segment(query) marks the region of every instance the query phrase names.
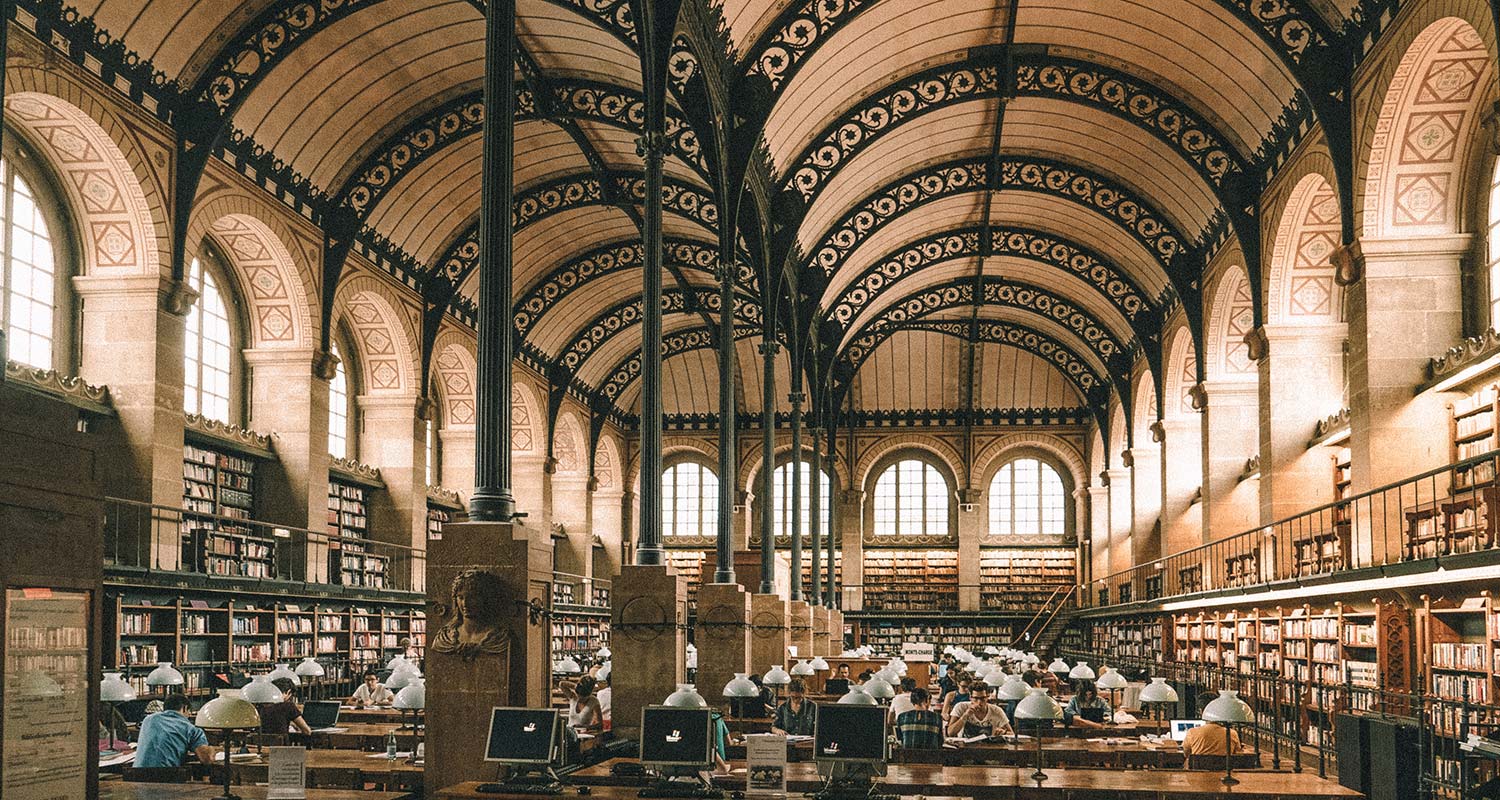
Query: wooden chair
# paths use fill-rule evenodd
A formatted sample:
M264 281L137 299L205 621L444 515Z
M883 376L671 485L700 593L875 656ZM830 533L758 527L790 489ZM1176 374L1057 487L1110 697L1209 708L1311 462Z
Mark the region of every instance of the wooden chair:
M364 790L364 781L360 769L327 769L307 770L308 780L307 784L309 788L319 788Z
M185 783L193 780L193 771L188 767L159 767L139 768L128 766L122 770L123 779L127 781L153 783Z

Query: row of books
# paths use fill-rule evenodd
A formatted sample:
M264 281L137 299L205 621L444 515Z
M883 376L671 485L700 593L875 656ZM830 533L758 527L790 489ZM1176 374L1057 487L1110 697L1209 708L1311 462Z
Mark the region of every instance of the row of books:
M1467 669L1481 670L1486 669L1485 658L1486 645L1481 643L1433 643L1431 665L1436 668Z

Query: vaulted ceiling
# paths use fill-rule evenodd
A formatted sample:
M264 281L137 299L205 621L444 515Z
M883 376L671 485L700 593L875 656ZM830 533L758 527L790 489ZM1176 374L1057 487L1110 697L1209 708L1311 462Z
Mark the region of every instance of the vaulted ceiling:
M740 410L760 410L760 363L754 345L767 331L792 349L821 404L893 410L1044 405L1101 409L1140 357L1158 367L1165 313L1180 305L1198 336L1201 280L1209 248L1237 237L1252 278L1259 272L1254 209L1266 156L1291 106L1307 103L1320 116L1341 113L1326 88L1348 74L1340 32L1355 0L687 0L680 12L669 62L664 348L669 412L716 413L715 325L721 310L713 289L721 226L735 232ZM482 0L196 0L82 0L80 11L327 193L353 226L410 254L429 270L427 296L440 304L476 295L485 13ZM627 416L639 405L642 171L635 145L643 117L641 38L631 0L516 0L518 19L514 299L523 344L559 383ZM778 384L794 363L781 356Z

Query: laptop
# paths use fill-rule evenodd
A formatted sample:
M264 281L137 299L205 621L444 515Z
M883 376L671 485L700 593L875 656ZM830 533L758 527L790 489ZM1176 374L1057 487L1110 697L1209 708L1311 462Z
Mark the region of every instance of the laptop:
M1097 724L1104 724L1107 712L1106 709L1094 707L1080 709L1078 716L1087 721Z
M1179 742L1184 741L1189 731L1205 724L1203 720L1200 719L1196 720L1171 720L1170 725L1170 732L1171 738Z
M314 733L327 732L337 725L341 704L337 701L313 701L307 703L303 709L303 718Z
M846 694L849 690L850 680L841 678L828 678L825 683L825 693L830 695L835 694L839 695Z

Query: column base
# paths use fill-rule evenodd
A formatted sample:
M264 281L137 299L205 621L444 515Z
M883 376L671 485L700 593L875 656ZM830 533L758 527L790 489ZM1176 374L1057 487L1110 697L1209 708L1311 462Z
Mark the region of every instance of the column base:
M775 594L754 594L751 598L750 664L752 672L762 674L775 665L784 665L786 659L789 634L787 601Z
M723 687L738 673L750 673L750 620L751 594L737 584L712 583L700 586L697 596L696 644L698 648L697 683L699 693L712 705L721 705Z
M643 707L662 703L678 684L686 682L686 585L668 565L623 565L619 579L614 582L611 645L613 666L611 675L613 731L617 737L632 738L638 736L641 711Z

